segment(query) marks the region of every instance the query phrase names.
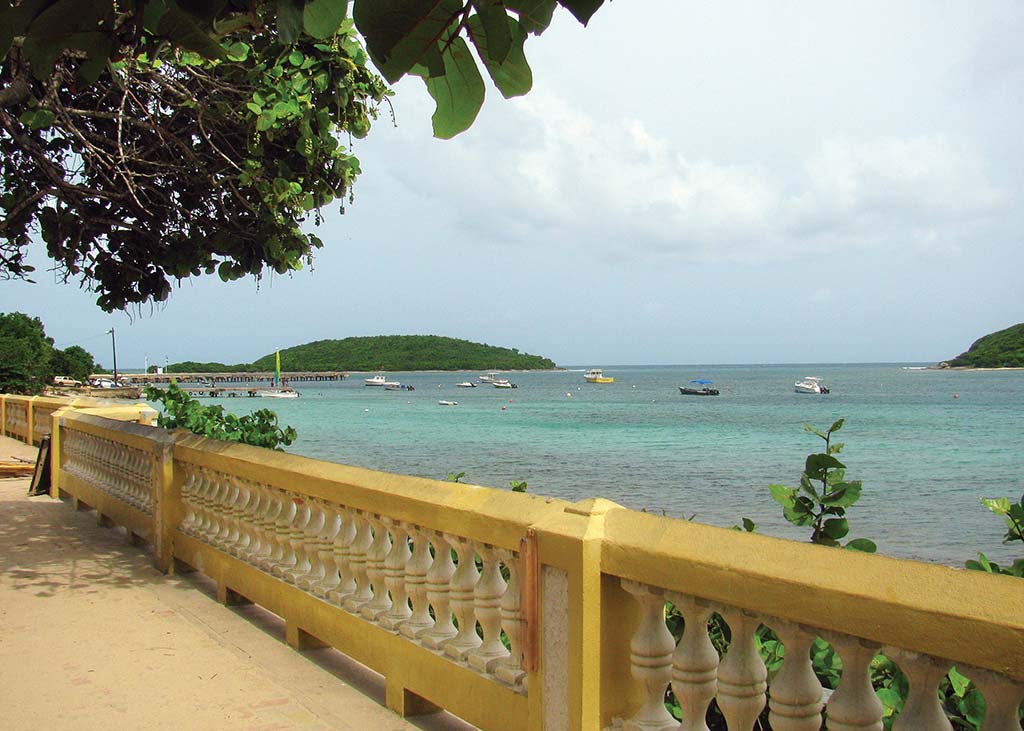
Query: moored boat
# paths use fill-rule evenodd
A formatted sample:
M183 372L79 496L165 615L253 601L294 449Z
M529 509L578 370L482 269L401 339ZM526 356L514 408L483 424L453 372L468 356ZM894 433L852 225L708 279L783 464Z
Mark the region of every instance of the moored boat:
M585 381L589 383L614 383L614 377L604 376L602 369L592 368L584 374Z
M485 374L478 376L478 380L483 383L488 383L493 384L496 380L501 380L499 377L500 373L496 371L490 371Z
M437 404L444 406L458 406L458 402L449 400L439 400Z
M705 379L696 379L689 382L697 387L678 387L681 395L702 396L717 396L720 394L719 390L711 387L712 381Z
M364 385L369 386L380 386L382 387L388 384L386 377L382 374L377 375L366 379L364 379Z
M257 396L265 398L296 398L300 396L299 392L289 388L285 387L283 388L262 389L257 391Z
M812 394L827 394L831 391L820 382L821 378L813 376L806 376L804 379L795 383L794 387L795 393Z
M416 389L413 386L408 384L403 384L399 382L387 382L384 387L386 390L393 391L412 391Z
M495 388L512 389L518 388L517 384L513 383L506 379L500 379L492 381L492 384Z
M478 385L472 382L466 381L462 382L456 384L457 387L464 388L476 388Z

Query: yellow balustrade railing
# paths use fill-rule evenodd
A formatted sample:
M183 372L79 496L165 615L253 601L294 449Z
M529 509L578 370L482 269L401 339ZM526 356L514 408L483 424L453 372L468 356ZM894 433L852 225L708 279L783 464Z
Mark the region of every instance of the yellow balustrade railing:
M56 491L154 544L155 563L165 571L200 570L216 581L221 602L253 601L284 617L288 642L296 647L331 645L384 675L387 705L405 716L443 707L483 729L498 731L703 729L705 711L714 701L730 729L749 731L763 714L776 731L881 729L885 712L871 685L870 669L880 654L897 664L909 679L910 695L893 729L951 729L937 698L937 686L952 664L978 687L988 704L983 731L1019 731L1017 715L1024 692L1024 581L767 538L631 511L599 498L571 503L538 496L371 471L139 425L65 408L54 415ZM838 687L824 690L812 670L810 653L820 637L843 661ZM781 666L769 673L757 649L767 627L784 655ZM728 628L729 646L722 656L709 639L709 623ZM680 705L682 722L669 715L664 702L669 688Z

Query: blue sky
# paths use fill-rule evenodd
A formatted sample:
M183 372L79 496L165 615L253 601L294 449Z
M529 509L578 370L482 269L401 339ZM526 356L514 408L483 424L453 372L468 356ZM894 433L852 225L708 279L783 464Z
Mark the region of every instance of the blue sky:
M484 109L472 130L449 142L430 137L431 103L417 78L399 82L394 99L397 127L385 107L369 138L354 144L364 170L344 217L332 209L317 233L327 242L310 271L223 284L217 278L183 282L168 301L129 315L102 313L89 292L56 282L39 250L37 284L3 282L0 309L40 316L59 347L80 343L109 366L109 328L116 327L120 367L185 360L246 362L279 348L327 338L380 334L437 334L514 347L571 364L935 361L958 354L980 335L1023 321L1024 142L1019 134L1024 113L1024 8L1019 2L789 3L782 10L751 2L681 3L673 0L617 1L603 7L585 30L562 11L546 34L526 45L536 81L531 95L507 102L490 87Z

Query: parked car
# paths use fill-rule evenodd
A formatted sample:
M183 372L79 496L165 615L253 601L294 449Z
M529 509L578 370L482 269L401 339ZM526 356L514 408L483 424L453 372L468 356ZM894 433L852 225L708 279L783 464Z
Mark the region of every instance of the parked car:
M82 386L82 382L67 376L59 375L53 378L53 382L55 385L68 386Z

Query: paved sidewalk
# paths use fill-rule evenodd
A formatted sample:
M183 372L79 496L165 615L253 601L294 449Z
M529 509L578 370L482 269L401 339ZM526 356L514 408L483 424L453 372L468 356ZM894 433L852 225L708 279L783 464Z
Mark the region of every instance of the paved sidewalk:
M225 607L216 602L214 585L197 574L166 578L152 567L147 550L126 544L123 531L97 527L95 513L75 512L69 502L27 496L28 478L0 480L0 688L4 688L3 728L87 729L230 729L318 731L393 731L471 729L446 713L404 720L383 707L384 688L382 678L331 649L298 653L284 643L284 625L277 617L255 606ZM36 449L0 436L0 461L15 455L34 459Z

